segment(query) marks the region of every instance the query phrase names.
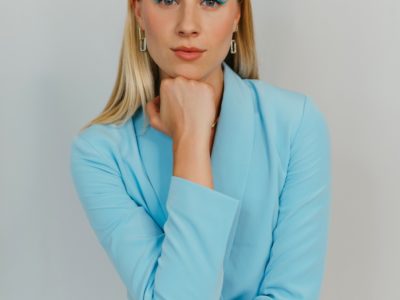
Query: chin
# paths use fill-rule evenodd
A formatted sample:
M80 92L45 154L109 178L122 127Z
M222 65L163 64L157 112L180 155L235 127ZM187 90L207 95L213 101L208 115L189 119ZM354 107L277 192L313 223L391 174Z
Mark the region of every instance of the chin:
M188 79L196 80L200 80L204 75L202 71L202 67L197 64L193 63L187 63L185 64L177 64L173 66L172 66L168 69L172 71L170 72L166 72L169 76L175 78L175 77L180 76L184 77Z

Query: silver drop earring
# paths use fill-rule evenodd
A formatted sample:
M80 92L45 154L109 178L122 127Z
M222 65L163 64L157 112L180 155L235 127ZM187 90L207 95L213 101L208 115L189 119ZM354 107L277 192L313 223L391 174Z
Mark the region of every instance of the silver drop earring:
M147 48L146 37L144 36L143 38L142 35L140 26L138 26L139 38L139 47L141 52L145 52Z
M230 49L230 53L235 54L236 52L236 43L235 39L232 39L231 42Z
M237 46L236 41L237 40L233 39L231 41L230 49L230 53L235 54L237 51ZM236 28L235 32L239 31L238 30L238 26L236 26Z

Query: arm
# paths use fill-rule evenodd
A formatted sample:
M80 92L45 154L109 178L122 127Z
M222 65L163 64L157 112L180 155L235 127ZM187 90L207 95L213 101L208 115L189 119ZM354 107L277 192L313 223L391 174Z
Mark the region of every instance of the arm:
M324 270L324 263L327 246L327 240L330 212L331 182L330 147L330 139L327 125L323 116L312 101L306 97L304 104L303 116L291 145L291 153L286 180L280 196L280 206L277 224L273 233L273 241L270 258L266 266L264 276L259 288L259 292L255 300L298 300L302 299L311 300L318 299Z
M232 227L236 224L237 216L240 209L240 201L212 189L177 176L172 176L167 201L168 220L161 229L148 213L145 207L141 206L127 194L116 163L111 156L94 147L81 136L74 139L71 150L71 172L76 189L91 226L127 289L131 298L139 300L160 299L164 300L209 299L220 299L223 279L223 262L227 246L230 239Z

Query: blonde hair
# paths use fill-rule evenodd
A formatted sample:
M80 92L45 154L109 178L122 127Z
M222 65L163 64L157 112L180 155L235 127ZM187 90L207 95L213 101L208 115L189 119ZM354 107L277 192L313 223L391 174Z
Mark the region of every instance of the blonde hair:
M139 26L136 21L133 6L130 5L132 0L128 0L128 10L124 28L123 40L120 52L118 71L116 80L110 97L106 105L100 114L80 129L81 131L90 126L96 124L108 124L112 123L118 125L125 123L128 119L132 117L139 107L143 107L147 117L146 103L154 98L159 92L159 72L158 67L147 51L143 52L139 51ZM234 33L236 35L237 51L235 54L228 53L225 62L242 78L255 79L259 79L257 58L254 35L252 11L250 0L237 0L240 5L241 15L238 26L238 31Z

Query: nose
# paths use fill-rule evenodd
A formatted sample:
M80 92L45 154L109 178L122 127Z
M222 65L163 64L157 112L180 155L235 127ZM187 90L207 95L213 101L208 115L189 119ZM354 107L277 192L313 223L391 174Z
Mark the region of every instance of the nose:
M188 1L182 1L181 8L178 14L178 22L176 30L177 30L178 35L184 37L197 36L199 33L199 29L197 11L195 5L197 4L193 4L186 2Z

